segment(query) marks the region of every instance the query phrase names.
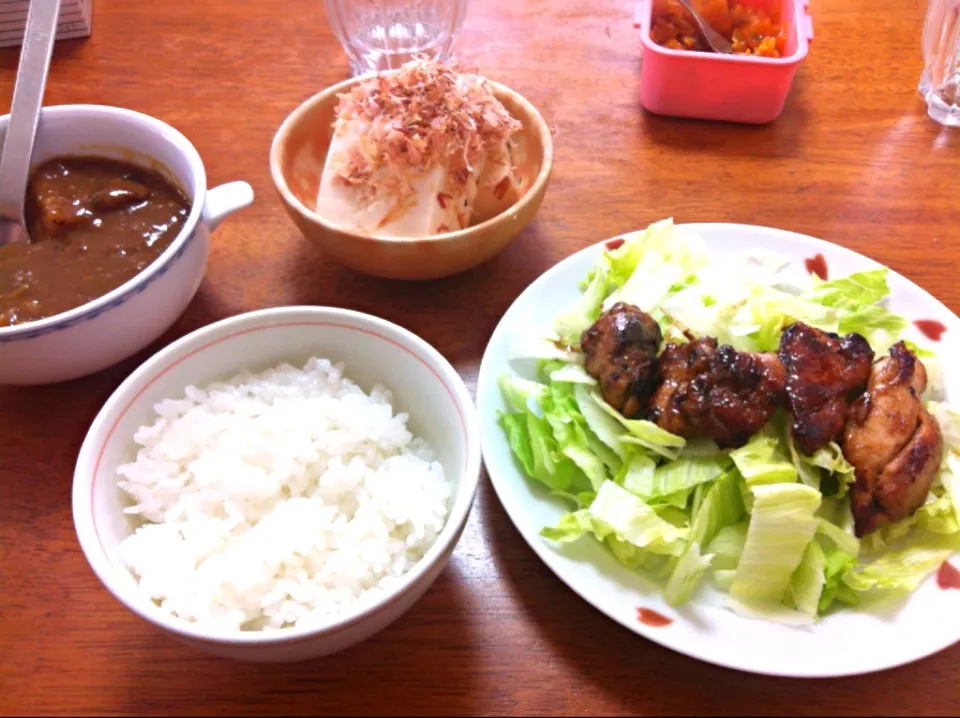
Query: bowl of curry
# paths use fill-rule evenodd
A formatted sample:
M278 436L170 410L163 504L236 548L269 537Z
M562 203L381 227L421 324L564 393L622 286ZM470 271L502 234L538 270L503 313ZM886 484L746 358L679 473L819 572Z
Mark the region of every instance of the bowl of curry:
M0 246L0 384L44 384L80 377L112 365L146 347L172 325L198 290L206 267L211 231L228 215L253 201L250 185L238 181L207 190L205 168L195 148L178 130L152 117L120 108L91 105L67 105L45 108L42 112L24 206L29 242ZM4 135L10 116L0 117L0 136Z
M0 326L13 326L54 316L97 299L131 279L159 257L179 233L192 207L184 191L157 171L125 161L92 155L56 157L47 161L32 171L24 204L30 242L0 246Z

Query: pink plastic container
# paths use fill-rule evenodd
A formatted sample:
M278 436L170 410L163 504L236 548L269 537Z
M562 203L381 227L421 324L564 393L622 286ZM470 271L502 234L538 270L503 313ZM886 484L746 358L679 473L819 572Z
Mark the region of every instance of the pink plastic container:
M809 43L813 38L813 29L807 6L809 0L782 0L782 17L789 25L783 58L768 58L675 50L656 45L650 38L652 0L639 0L635 7L635 26L641 29L642 54L641 77L641 103L648 111L659 115L758 124L772 121L781 113L797 67L806 58Z

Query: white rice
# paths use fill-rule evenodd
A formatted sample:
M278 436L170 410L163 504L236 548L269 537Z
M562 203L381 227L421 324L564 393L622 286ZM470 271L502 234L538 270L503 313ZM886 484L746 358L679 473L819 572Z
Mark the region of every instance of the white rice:
M258 374L247 373L202 388L188 387L184 397L155 404L156 422L138 429L133 439L140 447L135 461L118 467L119 486L134 499L127 511L147 521L120 545L120 558L138 580L141 589L167 611L186 620L212 628L256 630L322 624L365 607L413 567L435 541L448 516L451 488L429 446L407 430L407 414L393 412L390 392L379 384L367 395L326 359L311 358L301 370L285 364Z

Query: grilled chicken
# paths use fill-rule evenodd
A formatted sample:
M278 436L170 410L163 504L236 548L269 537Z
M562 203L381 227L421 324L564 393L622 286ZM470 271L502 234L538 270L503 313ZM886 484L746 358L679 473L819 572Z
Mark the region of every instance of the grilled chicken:
M619 302L601 315L597 321L581 335L580 348L586 355L585 370L600 382L603 399L611 406L619 410L625 417L634 418L643 414L657 378L657 354L662 338L660 327L652 317L635 306Z
M705 337L680 345L668 343L660 357L659 385L651 400L649 418L665 430L683 437L710 437L722 448L735 448L743 445L764 426L784 400L785 373L783 365L775 355L766 353L741 353L726 345L718 347L716 339Z
M864 337L854 333L841 337L798 322L787 327L781 337L778 355L787 372L786 386L787 404L792 417L791 432L795 442L804 453L812 454L838 437L843 429L850 400L862 391L867 382L874 353Z
M693 383L696 378L708 372L711 359L717 352L717 340L710 337L705 337L683 344L667 343L660 357L659 384L650 401L649 419L665 430L679 436L692 437L698 434L699 428L704 422L705 406L702 394L694 391Z
M843 453L855 469L855 483L850 493L856 535L860 537L909 516L922 506L941 461L942 437L937 421L922 407L920 396L926 386L926 369L902 341L892 346L889 356L878 361L873 367L865 393L850 408L843 437Z

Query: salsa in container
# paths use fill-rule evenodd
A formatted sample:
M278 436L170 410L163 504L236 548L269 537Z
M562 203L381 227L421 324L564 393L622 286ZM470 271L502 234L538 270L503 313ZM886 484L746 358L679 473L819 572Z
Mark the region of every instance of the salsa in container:
M658 25L654 29L654 4L664 0L638 0L635 6L635 26L641 30L642 53L641 78L641 103L646 110L658 115L759 124L773 121L782 111L797 68L807 55L809 42L813 39L812 23L807 11L808 0L731 0L731 14L741 29L733 29L734 55L723 55L711 52L693 35L683 32L683 23L678 19L676 27L664 27L663 7L658 7ZM703 0L706 19L716 22L718 15L712 11L717 0ZM732 28L716 28L724 34Z

